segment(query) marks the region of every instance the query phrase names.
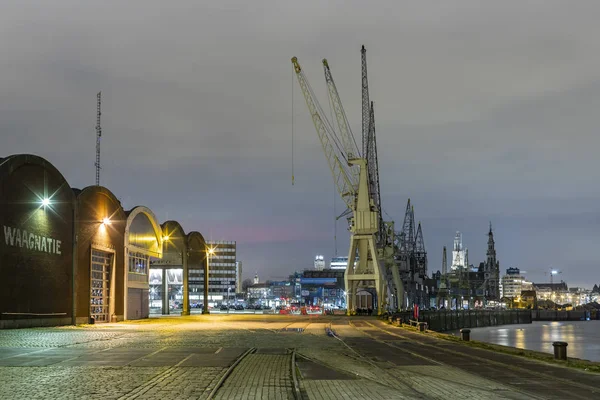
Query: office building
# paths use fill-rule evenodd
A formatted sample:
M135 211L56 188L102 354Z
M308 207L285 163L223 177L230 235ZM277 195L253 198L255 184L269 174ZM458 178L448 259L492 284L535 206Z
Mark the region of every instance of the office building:
M236 256L236 241L207 241L208 248L213 250L208 258L209 266L209 303L220 303L235 299L237 277Z
M315 258L314 262L314 266L315 270L321 270L325 269L325 263L324 256L322 255L316 255Z
M345 270L347 267L348 261L348 257L333 257L330 262L330 269L337 270ZM360 258L356 257L355 260L355 266L356 266Z

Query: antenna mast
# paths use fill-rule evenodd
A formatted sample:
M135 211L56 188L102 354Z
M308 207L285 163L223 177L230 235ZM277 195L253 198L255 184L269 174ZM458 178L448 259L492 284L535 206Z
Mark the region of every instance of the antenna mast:
M96 160L95 164L96 170L96 186L100 186L100 171L101 167L100 160L100 145L102 133L101 126L101 92L97 92L97 114L96 135Z

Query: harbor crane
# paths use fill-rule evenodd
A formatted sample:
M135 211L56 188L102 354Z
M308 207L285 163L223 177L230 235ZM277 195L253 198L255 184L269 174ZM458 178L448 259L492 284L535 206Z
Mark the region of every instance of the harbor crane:
M337 131L329 120L319 103L296 57L291 60L301 89L339 194L347 207L347 214L351 214L349 220L350 242L348 265L345 272L347 314L352 314L359 305L357 293L359 289L370 291L375 288L373 308L376 308L378 314L383 313L385 304L389 302L390 293L386 281L386 270L377 247L376 237L380 229L381 214L370 192L371 185L368 160L361 153L353 136L326 58L322 61L330 100L336 117ZM358 252L358 262L355 267L356 253ZM372 111L368 117L372 122Z

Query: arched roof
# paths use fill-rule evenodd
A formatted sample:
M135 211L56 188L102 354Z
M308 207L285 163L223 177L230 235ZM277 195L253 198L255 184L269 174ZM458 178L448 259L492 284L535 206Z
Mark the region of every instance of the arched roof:
M65 178L59 170L55 166L45 159L39 156L30 154L15 154L0 159L0 179L1 179L11 174L16 170L25 165L31 164L40 166L54 175L58 176L64 183L62 183L70 188L70 186Z
M175 234L181 237L185 238L186 236L185 232L182 227L178 222L173 220L171 220L164 222L161 226L163 234L163 235L170 236L174 234Z
M95 196L102 196L106 198L114 205L115 209L114 211L110 210L101 210L105 204L93 204L93 208L105 215L98 215L98 218L107 217L114 221L117 220L125 222L126 214L122 207L120 200L107 188L102 186L91 185L93 186L88 186L82 189L73 189L81 208L82 202L87 201Z
M105 196L111 200L114 203L122 207L120 200L107 188L102 186L91 185L93 186L88 186L82 189L72 189L76 195L78 199L97 193Z
M187 251L188 246L186 234L180 224L176 221L171 220L165 222L161 225L162 229L163 248L163 252L165 253L173 251L173 249L178 249L178 251Z
M189 256L188 261L189 268L207 268L206 243L203 236L197 231L193 231L187 234L187 242L188 252Z
M144 206L137 206L126 212L125 213L127 217L126 224L125 245L128 246L131 244L129 243L130 237L129 232L131 224L138 215L142 214L146 216L151 224L153 228L154 233L157 239L159 256L160 258L162 255L162 230L158 222L156 217L152 211L148 208Z
M187 237L188 243L188 247L191 251L193 246L191 246L193 240L195 239L201 243L204 247L205 248L199 249L193 249L196 251L205 251L206 242L202 234L196 231L193 231L188 233Z

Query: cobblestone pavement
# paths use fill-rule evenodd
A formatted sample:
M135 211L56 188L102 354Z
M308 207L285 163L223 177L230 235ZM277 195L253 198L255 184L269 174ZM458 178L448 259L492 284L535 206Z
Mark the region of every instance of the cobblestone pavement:
M293 399L293 386L291 378L291 355L269 354L251 354L240 363L217 393L216 399Z
M39 398L62 399L206 399L220 382L215 398L223 399L296 399L291 366L291 349L295 349L300 399L311 399L506 399L552 398L552 396L531 396L488 373L490 367L480 360L465 361L458 367L431 352L431 343L424 343L426 356L422 354L419 343L403 337L392 336L381 329L401 329L381 326L373 319L349 319L345 317L256 315L196 315L187 317L166 317L140 321L86 326L8 330L0 330L0 399L24 399ZM330 326L338 337L328 336L326 330ZM227 377L226 372L236 361L240 361Z

